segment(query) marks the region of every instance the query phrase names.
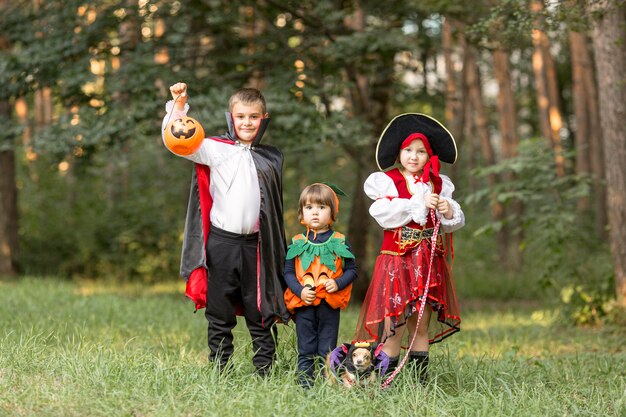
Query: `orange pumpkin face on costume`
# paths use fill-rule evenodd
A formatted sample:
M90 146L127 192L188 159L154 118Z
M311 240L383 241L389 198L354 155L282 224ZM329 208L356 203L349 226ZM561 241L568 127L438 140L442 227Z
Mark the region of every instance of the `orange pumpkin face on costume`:
M315 289L319 286L324 287L324 283L333 276L334 273L325 265L318 261L312 262L306 272L302 271L302 263L298 258L296 261L296 273L302 273L303 281L304 286L308 285ZM341 263L338 267L341 268Z
M204 138L204 132L203 128L199 122L191 117L187 116L175 119L168 123L164 133L165 144L174 154L185 156L194 153L200 146Z
M295 268L296 276L299 277L300 283L305 286L309 285L316 291L316 298L312 305L318 306L323 298L333 308L345 308L350 298L351 292L351 285L339 291L331 293L327 292L324 283L328 280L332 280L336 277L340 277L343 273L343 260L339 257L335 257L335 271L332 271L329 267L322 263L319 256L316 256L307 269L303 270L301 258L295 258ZM304 305L301 299L297 297L289 289L285 292L289 294L286 298L287 307L291 311Z

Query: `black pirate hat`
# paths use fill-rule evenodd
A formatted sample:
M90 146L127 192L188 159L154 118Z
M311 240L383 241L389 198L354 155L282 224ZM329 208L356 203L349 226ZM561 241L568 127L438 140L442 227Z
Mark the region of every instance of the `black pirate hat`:
M440 122L433 118L424 114L416 113L408 113L397 116L391 120L381 135L378 142L376 150L376 159L379 169L384 170L392 166L396 162L402 142L410 135L416 133L423 134L427 139L432 149L432 153L437 156L441 161L453 164L457 158L457 150L455 141L452 135Z

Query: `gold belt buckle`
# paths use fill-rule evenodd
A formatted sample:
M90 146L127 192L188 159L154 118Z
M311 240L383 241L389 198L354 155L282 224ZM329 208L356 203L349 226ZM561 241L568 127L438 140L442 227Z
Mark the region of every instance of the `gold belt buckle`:
M423 229L415 229L407 227L403 227L401 231L401 240L405 245L415 241L421 241L423 232Z

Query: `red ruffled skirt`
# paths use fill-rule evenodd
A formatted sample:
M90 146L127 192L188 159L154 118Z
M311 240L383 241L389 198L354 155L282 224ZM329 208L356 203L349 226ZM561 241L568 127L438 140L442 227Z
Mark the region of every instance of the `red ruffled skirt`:
M397 328L406 324L406 320L413 314L418 314L428 275L428 266L430 262L430 241L425 239L415 248L403 255L380 254L377 258L371 282L363 303L353 341L385 342L386 338L394 334ZM430 307L433 312L429 329L430 343L436 343L460 330L460 313L453 278L442 247L438 246L433 261L426 308ZM389 318L389 323L385 324L385 318Z

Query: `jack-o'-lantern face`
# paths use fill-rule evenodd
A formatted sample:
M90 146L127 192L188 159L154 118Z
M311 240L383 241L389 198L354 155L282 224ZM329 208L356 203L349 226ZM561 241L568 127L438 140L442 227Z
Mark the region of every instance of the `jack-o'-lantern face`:
M174 154L186 156L194 153L200 146L204 138L204 131L199 122L192 118L185 116L185 117L174 119L168 124L164 132L165 144Z
M330 269L318 259L314 260L304 272L300 257L296 261L296 273L301 276L303 285L308 285L315 288L323 287L325 282L333 279L338 274ZM341 260L334 260L339 263L336 264L336 268L341 268Z
M184 119L180 118L175 120L170 129L173 136L181 140L192 138L195 133L197 129L196 125L192 119L188 118Z

